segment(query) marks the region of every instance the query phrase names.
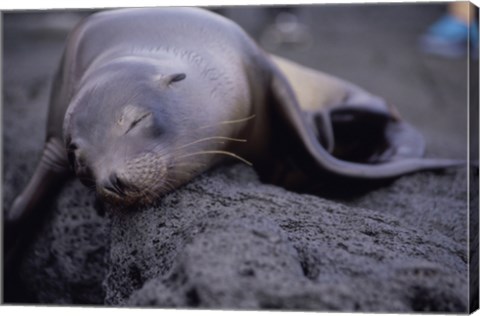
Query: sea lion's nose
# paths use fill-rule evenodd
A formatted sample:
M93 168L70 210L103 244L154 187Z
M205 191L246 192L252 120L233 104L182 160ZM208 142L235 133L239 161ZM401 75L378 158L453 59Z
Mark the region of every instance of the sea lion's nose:
M112 173L108 178L101 183L102 189L104 191L106 191L111 194L113 193L114 194L121 197L125 196L125 191L127 187L127 185L125 181L119 178L117 174L116 173Z

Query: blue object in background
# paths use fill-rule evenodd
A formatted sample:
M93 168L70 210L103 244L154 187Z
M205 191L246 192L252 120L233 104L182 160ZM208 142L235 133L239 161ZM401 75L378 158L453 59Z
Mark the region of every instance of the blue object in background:
M420 47L423 52L451 58L465 56L468 51L468 42L470 39L471 55L478 58L478 23L474 22L469 26L462 21L450 15L445 15L445 16L432 25L424 35L420 38Z

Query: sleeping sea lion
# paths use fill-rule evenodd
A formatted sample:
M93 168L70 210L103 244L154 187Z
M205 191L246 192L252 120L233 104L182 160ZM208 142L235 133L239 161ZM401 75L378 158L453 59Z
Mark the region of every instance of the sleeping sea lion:
M235 23L211 12L192 8L148 8L115 10L93 14L77 26L70 34L52 89L45 146L37 168L26 188L15 200L5 219L7 261L11 250L19 241L19 231L26 231L34 216L41 216L38 205L74 171L83 183L94 188L101 200L114 205L126 207L150 203L227 158L237 159L254 166L264 180L279 183L274 161L287 161L310 177L321 180L327 178L366 181L389 179L420 170L442 168L457 165L459 161L421 158L425 144L417 131L401 119L397 111L383 100L347 82L266 53Z

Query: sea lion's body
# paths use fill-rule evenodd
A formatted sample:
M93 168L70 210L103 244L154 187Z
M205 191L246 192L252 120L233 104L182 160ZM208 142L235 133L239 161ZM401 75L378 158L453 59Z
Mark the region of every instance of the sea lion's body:
M8 215L6 223L11 236L6 243L14 243L18 232L31 222L35 207L59 181L69 176L68 157L78 177L90 184L94 184L101 198L116 205L132 205L149 203L228 157L251 162L264 179L273 181L277 176L271 161L280 160L291 161L310 176L317 178L322 176L366 180L393 178L413 171L446 167L457 163L447 160L418 158L423 152L423 141L417 132L399 118L398 113L382 100L351 84L265 53L233 22L209 12L197 9L135 9L97 13L88 18L71 32L52 90L45 149L40 164L26 189L16 200Z
M224 136L249 139L249 153L258 153L266 142L264 130L268 130L268 121L266 110L257 107L261 104L266 104L267 90L258 88L267 84L269 73L262 73L255 63L260 64L257 48L251 40L245 36L237 25L228 20L205 11L194 9L141 9L139 10L121 10L96 14L78 27L71 35L61 72L57 78L60 91L52 91L58 96L59 102L53 102L50 112L47 138L52 137L65 138L63 128L65 115L69 111L82 111L81 105L72 104L71 96L77 96L98 83L103 75L106 67L121 71L129 66L151 68L149 76L166 76L177 73L186 73L187 78L176 86L175 97L182 94L181 98L175 101L175 113L165 113L171 125L177 125L179 129L196 129L219 122L246 118L255 114L255 118L245 124L227 125L221 126L221 135L216 135L214 130L201 130L196 133L183 133L181 142L187 143L198 138L198 133L208 136ZM123 88L112 84L112 88L118 90L105 97L113 99ZM103 122L94 122L93 117L86 120L90 128Z

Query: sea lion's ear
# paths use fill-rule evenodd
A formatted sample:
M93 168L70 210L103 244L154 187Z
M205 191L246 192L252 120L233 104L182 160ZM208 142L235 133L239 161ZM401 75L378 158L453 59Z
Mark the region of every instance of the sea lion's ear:
M155 82L162 86L168 86L172 84L183 80L186 78L186 74L184 73L173 73L175 74L165 75L159 75L156 77L155 78Z
M172 74L165 77L164 79L167 85L184 80L186 78L186 74L184 73L174 73L176 74Z

